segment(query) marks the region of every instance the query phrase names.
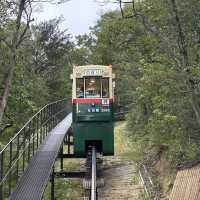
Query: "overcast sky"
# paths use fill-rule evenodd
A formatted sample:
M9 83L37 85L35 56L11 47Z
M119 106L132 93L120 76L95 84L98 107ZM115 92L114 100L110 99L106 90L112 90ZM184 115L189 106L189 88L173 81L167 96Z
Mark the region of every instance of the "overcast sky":
M43 4L43 11L38 13L34 13L34 18L36 23L53 18L58 17L62 15L63 16L65 20L62 24L62 28L64 29L68 28L69 31L73 36L86 33L89 32L89 27L94 25L97 20L99 19L101 14L107 12L105 11L114 10L118 8L118 5L110 3L102 6L100 3L95 0L72 0L63 4L55 5L49 4L47 3Z

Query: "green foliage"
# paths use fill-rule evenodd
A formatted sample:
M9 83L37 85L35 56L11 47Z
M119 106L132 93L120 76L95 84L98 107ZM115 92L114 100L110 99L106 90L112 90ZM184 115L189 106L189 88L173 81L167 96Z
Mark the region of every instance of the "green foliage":
M132 144L138 146L139 158L148 153L148 149L154 146L166 146L169 160L177 166L195 160L199 152L199 128L198 111L194 109L200 105L200 86L199 82L200 68L199 64L200 54L200 19L200 4L198 0L176 0L177 12L180 21L178 25L172 0L151 0L135 2L135 11L129 3L123 7L124 19L119 11L105 13L88 34L77 36L75 42L71 42L69 34L59 29L60 19L51 20L32 27L27 34L32 37L27 37L17 52L17 64L8 107L4 119L4 123L13 123L12 128L7 129L5 133L7 139L23 124L28 117L43 105L50 101L59 99L71 94L71 83L69 79L73 64L77 65L92 64L112 64L116 77L116 103L122 105L126 105L130 111L127 118ZM0 46L0 79L1 83L7 72L11 55L8 48L1 41ZM4 35L11 31L13 26L12 20L3 24L4 29L0 30L0 35ZM188 57L188 66L185 65L185 57ZM180 26L184 37L180 38ZM183 46L187 54L185 55Z
M191 92L187 87L187 78L190 83L195 96L199 99L200 95L199 74L199 25L197 22L199 18L199 1L193 0L191 2L175 0L181 27L183 32L190 65L188 70L184 68L184 55L180 45L180 36L173 5L171 0L166 1L154 0L148 1L140 1L135 4L135 10L129 5L123 6L123 13L126 18L122 19L119 11L110 12L103 15L93 28L88 36L80 37L78 44L82 52L87 53L87 60L100 64L112 64L116 75L116 83L117 103L123 105L128 105L130 112L127 117L129 127L133 145L137 145L138 158L149 153L148 150L155 146L165 146L168 153L168 158L175 166L196 160L199 153L199 127L198 118L195 112Z
M59 27L60 19L49 20L36 26L33 26L27 36L31 34L33 36L24 40L22 46L17 51L17 65L15 66L14 77L12 83L11 91L9 96L7 109L2 124L0 128L5 126L7 124L11 124L12 126L4 130L0 140L6 143L26 121L44 105L52 101L64 98L71 95L71 82L69 78L70 76L72 66L71 63L71 58L74 54L74 45L72 41L70 41L70 35L64 31L61 31ZM2 43L0 43L0 49L2 53L0 55L1 60L0 63L0 79L1 83L6 75L10 60L11 54L6 46ZM9 26L11 26L11 22L9 22Z
M80 179L59 178L58 178L56 179L55 180L55 195L57 200L67 199L71 200L72 199L79 199L84 194L84 190L82 186L82 180ZM64 171L73 171L75 170L80 171L80 167L81 165L80 160L76 159L65 159L64 162ZM44 198L44 200L48 200L51 199L51 183L49 182L45 191ZM55 163L55 169L56 171L60 171L60 163L59 161Z

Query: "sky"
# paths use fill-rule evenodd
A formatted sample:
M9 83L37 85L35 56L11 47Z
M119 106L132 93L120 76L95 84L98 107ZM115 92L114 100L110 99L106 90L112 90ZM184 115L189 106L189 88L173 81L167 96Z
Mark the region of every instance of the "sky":
M38 12L34 12L33 17L34 15L35 23L46 20L61 16L61 14L64 18L64 20L61 26L62 29L68 29L68 32L73 35L73 36L82 34L90 32L89 31L89 27L95 25L95 22L99 19L101 15L107 11L112 10L118 9L118 5L114 3L110 3L103 5L102 5L96 0L72 0L63 4L54 5L52 4L46 3L42 5L42 11Z

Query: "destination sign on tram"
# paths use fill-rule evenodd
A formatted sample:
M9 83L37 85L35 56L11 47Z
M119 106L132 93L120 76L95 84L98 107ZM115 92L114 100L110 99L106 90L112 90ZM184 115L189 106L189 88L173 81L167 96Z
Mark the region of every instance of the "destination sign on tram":
M102 76L103 72L103 70L99 69L89 69L84 71L84 76Z

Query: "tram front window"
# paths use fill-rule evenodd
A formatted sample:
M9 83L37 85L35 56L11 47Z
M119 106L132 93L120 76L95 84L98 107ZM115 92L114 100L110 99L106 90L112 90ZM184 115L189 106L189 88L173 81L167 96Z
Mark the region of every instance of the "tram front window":
M101 96L101 79L97 77L89 77L85 78L85 97L88 98L100 98Z
M79 98L84 98L84 79L83 78L79 78L77 79L76 80L76 97Z
M86 77L84 78L77 78L76 81L76 98L109 98L109 78L93 77ZM84 89L84 87L85 88L85 92ZM85 87L84 86L85 83Z

